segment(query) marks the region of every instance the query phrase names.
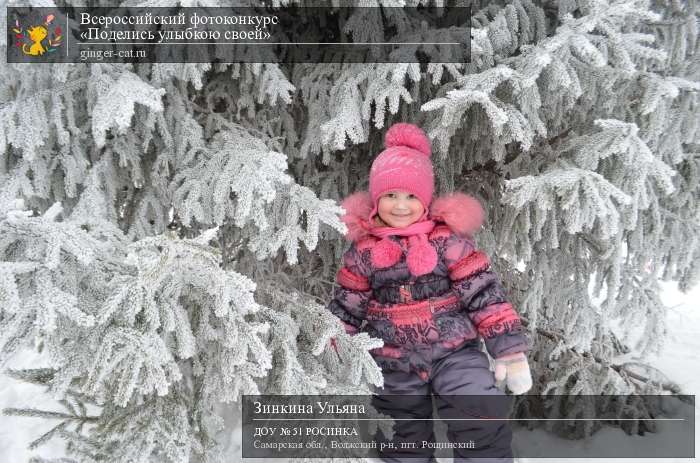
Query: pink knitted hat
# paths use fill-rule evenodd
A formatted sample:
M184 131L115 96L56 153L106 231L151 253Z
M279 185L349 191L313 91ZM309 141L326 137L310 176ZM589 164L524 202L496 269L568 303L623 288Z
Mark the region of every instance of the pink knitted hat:
M373 206L370 218L376 214L378 201L382 194L390 190L399 189L407 191L415 195L421 202L427 213L432 199L434 188L434 177L432 163L430 159L431 153L430 141L424 131L416 125L408 123L396 123L389 128L385 135L384 141L385 149L375 159L370 170L369 191Z

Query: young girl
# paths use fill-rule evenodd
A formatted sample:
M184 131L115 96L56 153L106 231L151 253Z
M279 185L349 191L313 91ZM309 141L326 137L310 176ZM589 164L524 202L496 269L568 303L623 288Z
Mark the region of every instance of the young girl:
M354 334L361 330L384 340L384 346L371 352L384 374L384 388L377 402L381 411L395 417L408 416L413 420L395 421L400 439L416 442L419 448L395 449L381 453L384 461L434 461L432 453L422 442L434 442L431 394L435 396L438 414L447 419L448 437L454 443L475 442L475 448L454 448L455 458L486 457L512 461L510 429L504 421L467 421L458 419L489 415L489 404L469 405L454 395L505 396L494 382L504 380L512 393L521 394L529 390L532 382L526 356L528 345L517 314L509 302L497 276L491 271L488 256L475 248L471 235L482 225L483 211L475 199L460 193L433 199L434 180L429 139L419 127L406 123L396 123L385 134L385 150L378 155L370 169L369 192L354 193L342 203L351 247L344 255L344 264L337 274L337 288L328 309L343 321L347 333ZM496 362L495 375L490 371L488 358L479 350L479 336L484 339L486 348Z

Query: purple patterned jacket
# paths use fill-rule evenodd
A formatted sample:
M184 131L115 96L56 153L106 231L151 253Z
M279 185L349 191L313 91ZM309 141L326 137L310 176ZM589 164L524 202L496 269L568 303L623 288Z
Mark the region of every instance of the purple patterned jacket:
M479 335L484 339L488 351L493 358L528 350L528 342L517 314L506 298L505 292L496 274L490 270L489 256L476 249L470 234L481 226L483 211L476 200L462 193L436 199L430 209L430 216L438 224L428 237L438 256L438 263L432 272L415 278L409 271L406 263L407 237L390 237L401 246L402 254L396 265L379 269L372 263L372 248L379 239L366 232L368 225L367 221L372 205L367 193L356 193L342 203L348 214L343 218L348 227L348 237L352 242L350 249L345 252L342 265L336 277L337 285L328 309L343 322L348 333L353 334L362 331L384 340L384 347L371 350L373 356L382 369L414 370L425 379L430 373L432 360L443 357L469 343L477 344Z

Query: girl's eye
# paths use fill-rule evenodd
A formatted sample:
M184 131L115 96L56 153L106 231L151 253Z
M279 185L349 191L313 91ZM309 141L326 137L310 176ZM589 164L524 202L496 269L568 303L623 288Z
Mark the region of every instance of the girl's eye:
M416 197L415 195L411 194L409 194L408 197L410 199L415 199Z
M388 193L386 196L386 197L391 198L392 198L392 199L396 197L396 194L394 193Z

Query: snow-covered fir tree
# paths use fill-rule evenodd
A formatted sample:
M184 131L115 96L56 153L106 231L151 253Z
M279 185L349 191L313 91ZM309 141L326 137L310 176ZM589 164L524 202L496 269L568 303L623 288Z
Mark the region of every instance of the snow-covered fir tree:
M659 349L664 339L665 308L659 299L658 279L673 280L685 291L700 280L700 154L698 8L696 0L567 0L542 2L510 1L473 3L471 62L452 64L117 64L2 65L0 75L0 367L22 349L40 348L50 361L50 368L6 372L14 377L46 386L66 409L62 416L32 409L8 412L59 420L55 428L32 444L64 438L69 455L79 461L222 461L223 417L236 411L240 394L361 394L382 383L381 372L367 351L382 344L364 334L350 338L326 308L345 243L338 199L365 187L372 155L380 151L384 128L399 120L424 126L432 140L439 192L462 190L479 198L487 211L487 225L475 238L491 257L533 339L534 393L582 394L649 393L668 388L658 376L615 361L631 342L645 354ZM332 26L348 36L382 35L358 19L359 9ZM431 35L398 9L386 18L414 39L431 41ZM362 6L414 6L421 2L375 1ZM0 2L0 15L27 2ZM143 2L141 6L180 5L176 2ZM337 338L338 354L328 347L331 336ZM5 57L6 35L1 35L0 52ZM624 330L616 335L610 328L614 321ZM600 302L589 297L589 282Z

